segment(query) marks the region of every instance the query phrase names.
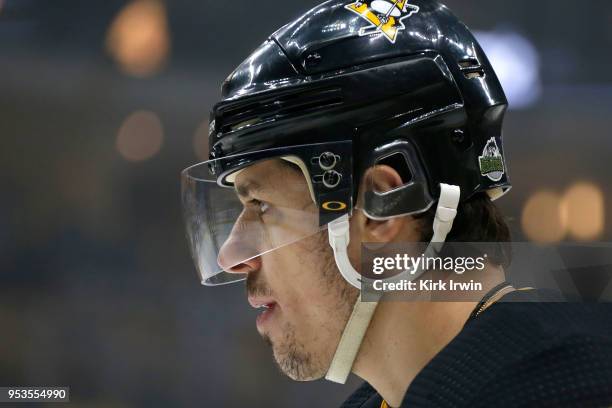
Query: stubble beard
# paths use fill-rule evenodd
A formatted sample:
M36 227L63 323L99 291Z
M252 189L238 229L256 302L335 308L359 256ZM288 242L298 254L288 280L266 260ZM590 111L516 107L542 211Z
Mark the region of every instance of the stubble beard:
M309 253L316 254L316 259L322 260L322 269L319 283L323 296L335 298L337 302L330 306L328 316L333 316L334 323L331 331L335 331L330 338L336 340L326 345L324 350L314 353L309 349L307 344L300 340L296 334L295 326L290 322L286 322L282 329L283 337L274 341L266 334L261 335L272 348L275 361L280 371L292 379L298 381L309 381L322 378L328 369L345 326L349 318L359 292L343 279L336 266L331 248L327 244L327 235L325 231L312 238L316 242L309 244Z

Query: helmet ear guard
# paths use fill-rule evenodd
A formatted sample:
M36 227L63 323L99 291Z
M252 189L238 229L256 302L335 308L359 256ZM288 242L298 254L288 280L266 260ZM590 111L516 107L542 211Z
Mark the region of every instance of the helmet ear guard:
M365 179L362 184L364 188L362 210L370 219L381 220L405 215L421 213L428 210L435 202L429 190L429 184L425 170L413 144L405 140L396 140L376 149L375 153L377 157L373 165L389 165L401 175L403 184L388 191L376 191L377 180L366 171Z

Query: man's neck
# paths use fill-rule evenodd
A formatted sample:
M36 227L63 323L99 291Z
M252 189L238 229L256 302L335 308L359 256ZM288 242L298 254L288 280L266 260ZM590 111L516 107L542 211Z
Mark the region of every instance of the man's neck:
M371 384L391 407L400 406L407 389L416 376L438 352L442 350L461 330L477 303L476 301L452 302L408 301L387 301L383 300L379 304L371 322L354 365L353 372ZM490 281L485 283L485 291L503 280L503 272L496 268L491 268Z

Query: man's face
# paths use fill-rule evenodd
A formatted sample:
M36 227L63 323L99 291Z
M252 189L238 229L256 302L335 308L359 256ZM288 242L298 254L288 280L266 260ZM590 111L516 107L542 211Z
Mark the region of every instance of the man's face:
M257 317L257 330L271 345L276 362L284 373L295 380L311 380L320 378L326 373L357 296L359 292L343 280L335 264L332 251L327 242L327 232L318 227L318 209L311 197L305 177L298 167L280 159L274 159L258 163L241 171L235 178L235 190L245 208L219 254L219 264L229 272L247 273L246 287L250 305L255 307L264 306L263 312Z

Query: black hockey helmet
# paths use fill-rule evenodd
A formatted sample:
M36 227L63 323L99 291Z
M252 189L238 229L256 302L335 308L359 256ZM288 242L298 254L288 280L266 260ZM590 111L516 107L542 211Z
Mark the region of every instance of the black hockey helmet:
M194 220L204 209L197 202L196 181L214 180L218 186L231 186L236 171L269 157L281 157L300 165L307 178L311 195L319 210L318 226L351 211L361 177L367 168L382 163L391 165L401 173L405 185L387 192L366 191L362 209L369 217L377 219L424 212L438 199L440 182L460 186L462 201L484 190L494 199L510 189L502 143L502 122L507 103L503 90L487 58L473 35L445 6L431 0L330 0L314 8L275 32L227 77L222 86L222 100L212 108L210 120L210 161L184 171L183 192L188 230L200 229L208 221ZM195 252L202 239L195 237L199 231L191 231L192 248ZM207 225L209 238L220 230ZM205 274L204 283L225 283L211 280ZM212 210L210 201L204 210L210 214Z

